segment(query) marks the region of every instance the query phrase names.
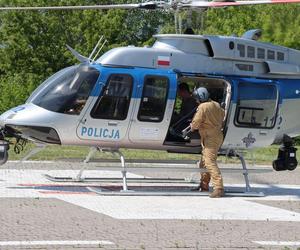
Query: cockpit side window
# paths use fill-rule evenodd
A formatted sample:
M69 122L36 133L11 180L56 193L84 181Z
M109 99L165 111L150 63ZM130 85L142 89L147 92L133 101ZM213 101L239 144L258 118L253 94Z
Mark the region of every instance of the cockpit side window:
M91 117L98 119L123 120L127 118L128 111L132 92L133 79L130 75L124 74L112 74L109 78L106 86L102 94L97 101L91 112Z
M90 67L82 66L75 69L73 68L60 75L59 77L53 79L53 81L48 83L48 86L39 93L32 101L34 104L51 111L61 113L75 115L79 115L85 104L99 76L100 72L94 68Z

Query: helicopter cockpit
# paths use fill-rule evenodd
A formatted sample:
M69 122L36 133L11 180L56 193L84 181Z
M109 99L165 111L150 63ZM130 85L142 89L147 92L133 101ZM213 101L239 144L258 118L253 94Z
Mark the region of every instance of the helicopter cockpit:
M70 67L66 68L60 71L48 79L42 84L34 92L27 101L28 104L30 102L47 110L60 113L72 115L79 115L85 104L100 74L100 72L94 68L80 65Z

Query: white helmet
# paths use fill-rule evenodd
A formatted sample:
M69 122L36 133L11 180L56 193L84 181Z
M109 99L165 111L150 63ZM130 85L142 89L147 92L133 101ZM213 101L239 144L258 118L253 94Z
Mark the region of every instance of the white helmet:
M209 94L206 88L202 87L197 88L195 91L194 89L193 96L198 102L204 102L208 101L209 97Z

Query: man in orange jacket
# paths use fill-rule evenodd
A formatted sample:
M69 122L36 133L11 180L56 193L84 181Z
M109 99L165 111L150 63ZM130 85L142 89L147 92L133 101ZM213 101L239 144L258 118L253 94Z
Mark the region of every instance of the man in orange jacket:
M211 178L214 190L210 195L211 198L218 198L224 196L224 189L222 176L217 164L217 158L218 152L223 142L223 134L222 130L224 117L225 113L220 104L216 102L209 99L209 94L206 88L200 87L194 91L193 95L199 104L196 114L195 114L191 123L191 130L193 131L198 130L200 134L201 139L202 151L202 157L200 163L200 168L207 168L208 173L201 173L201 180L199 188L202 191L209 191L209 184Z

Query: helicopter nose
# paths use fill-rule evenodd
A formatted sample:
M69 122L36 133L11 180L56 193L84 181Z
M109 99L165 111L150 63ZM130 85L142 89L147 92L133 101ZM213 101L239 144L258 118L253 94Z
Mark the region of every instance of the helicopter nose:
M0 115L0 127L5 127L6 124L11 121L15 119L15 118L18 114L22 113L22 111L26 109L26 105L21 105L16 107L15 107L11 109Z
M1 131L6 135L39 141L48 143L57 144L61 144L59 136L55 129L51 127L51 123L47 119L45 122L45 117L47 117L43 112L43 110L36 106L31 104L26 104L12 109L6 112L0 116L0 123Z
M0 115L0 128L4 129L3 128L5 127L7 119L9 119L13 117L14 116L14 112L12 110L8 110L10 111L7 111L4 113Z

